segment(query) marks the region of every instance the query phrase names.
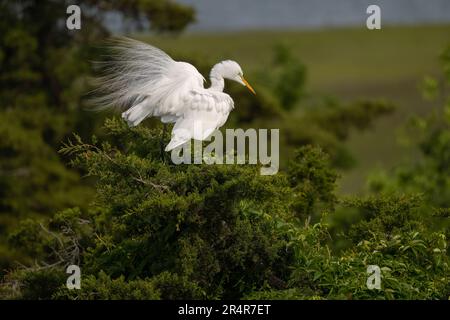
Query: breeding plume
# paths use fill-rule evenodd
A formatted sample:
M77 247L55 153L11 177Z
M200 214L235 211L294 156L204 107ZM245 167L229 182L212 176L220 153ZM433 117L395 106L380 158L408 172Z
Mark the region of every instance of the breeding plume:
M169 151L193 139L204 140L225 123L229 114L234 107L234 103L231 97L223 92L225 79L236 81L255 93L253 89L245 79L241 67L235 61L225 60L213 66L210 73L211 87L204 88L204 78L193 65L185 62L176 61L160 49L138 41L127 38L121 38L113 40L108 61L102 63L104 74L98 81L100 96L94 100L98 109L117 108L124 110L122 116L130 126L136 126L148 117L158 117L164 124L174 123L171 139L165 150Z

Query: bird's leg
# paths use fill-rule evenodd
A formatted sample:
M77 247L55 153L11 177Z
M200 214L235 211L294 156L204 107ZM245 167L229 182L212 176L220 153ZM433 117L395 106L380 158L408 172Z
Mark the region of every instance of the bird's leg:
M160 151L161 159L164 163L165 162L165 158L164 143L167 128L167 124L165 123L163 124L163 128L162 135L160 141Z

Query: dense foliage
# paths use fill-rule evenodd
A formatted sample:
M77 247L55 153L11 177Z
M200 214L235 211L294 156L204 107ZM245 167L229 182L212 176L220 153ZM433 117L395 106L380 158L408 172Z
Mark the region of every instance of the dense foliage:
M28 264L33 261L27 253L8 247L7 237L21 219L50 216L59 210L76 205L84 211L93 197L92 179L79 179L83 172L78 169L73 170L65 165L67 160L56 152L74 131L86 140L94 133L102 139L103 132L100 127L105 115L87 111L86 98L91 90L88 79L91 74L90 61L100 59L103 53L101 43L110 34L105 26L106 16L112 11L121 12L132 27L137 27L133 21L141 21L145 28L145 17L150 23L150 27L160 32L173 32L182 30L193 17L192 9L167 0L149 1L82 1L82 26L80 30L67 30L65 24L67 1L42 1L29 0L17 2L0 1L0 119L2 123L0 130L3 138L0 142L0 276L17 261ZM281 159L283 166L293 155L296 146L319 143L330 156L335 167L346 168L353 164L350 152L342 145L352 128L366 129L376 117L392 111L392 105L382 102L357 102L347 105L320 99L309 99L305 88L306 70L303 64L291 54L287 46L278 46L274 52L273 67L276 71L272 75L262 70L257 78L261 80L256 98L240 86L227 86L227 90L239 104L227 123L227 127L282 128ZM176 58L194 63L205 76L216 61L205 61L191 56L185 57L169 52ZM295 114L294 103L304 104L302 114ZM177 21L174 17L179 17L183 23Z
M112 11L120 11L129 22L146 18L151 21L151 28L162 32L181 31L194 17L193 9L167 0L150 1L146 0L126 1L84 1L80 2L82 25L80 30L67 30L65 20L69 15L65 11L72 1L44 1L30 0L16 1L0 0L0 119L2 123L0 130L2 138L0 142L0 275L17 260L29 263L29 257L9 249L5 244L6 236L17 224L17 220L28 217L49 215L62 208L88 203L92 192L88 183L80 180L80 175L66 166L57 152L64 140L74 131L85 137L89 137L103 120L101 116L85 111L83 97L89 90L87 78L90 72L90 61L98 51L98 45L109 33L104 24L106 20L105 16Z
M38 263L35 267L20 269L8 275L3 290L6 296L20 298L96 299L113 298L147 299L256 298L347 299L383 298L392 299L445 299L449 296L447 240L446 231L426 223L433 215L425 215L422 209L428 205L423 196L410 194L338 199L334 193L336 175L330 166L328 157L317 147L301 147L285 172L272 176L261 176L256 166L230 165L176 165L162 162L159 153L159 132L145 127L129 129L124 122L113 119L106 122L108 141L85 143L77 136L60 151L74 156L73 164L84 169L87 174L97 177L97 196L88 211L75 208L61 211L47 222L27 220L9 237L12 244L25 247ZM69 290L65 288L64 267L74 262L82 267L83 281L82 290ZM369 264L379 265L382 271L382 290L369 290L366 286L366 269ZM337 210L354 218L348 229L338 233L332 232L336 221L333 217ZM338 251L332 242L342 240L347 243Z

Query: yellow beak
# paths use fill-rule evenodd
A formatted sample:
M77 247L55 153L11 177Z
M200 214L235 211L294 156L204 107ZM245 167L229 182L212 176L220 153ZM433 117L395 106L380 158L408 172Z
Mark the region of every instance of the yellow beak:
M245 78L242 75L241 78L247 88L255 95L256 95L256 92L255 91Z

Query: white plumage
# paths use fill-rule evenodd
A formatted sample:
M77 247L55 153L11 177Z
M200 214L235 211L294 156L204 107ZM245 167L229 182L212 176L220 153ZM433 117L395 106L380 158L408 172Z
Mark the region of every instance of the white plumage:
M163 123L175 123L172 132L171 140L164 150L169 151L193 139L204 140L225 123L230 112L234 107L234 103L231 97L223 92L224 86L224 78L236 81L247 87L254 93L253 89L243 77L242 69L236 62L229 60L223 61L215 65L210 72L211 85L208 89L203 86L204 78L193 65L185 62L179 62L174 60L162 50L141 42L127 38L119 38L112 41L110 60L101 63L105 75L97 79L99 95L94 101L98 109L117 108L122 110L126 109L122 116L130 126L135 126L148 117L159 117Z

